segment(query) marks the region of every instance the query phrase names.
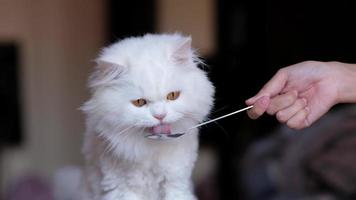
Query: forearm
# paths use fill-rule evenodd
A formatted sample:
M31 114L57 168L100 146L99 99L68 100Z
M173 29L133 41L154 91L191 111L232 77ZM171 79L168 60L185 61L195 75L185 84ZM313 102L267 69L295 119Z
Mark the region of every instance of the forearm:
M339 83L338 96L338 103L356 103L356 64L334 63L338 65L339 65L341 70Z

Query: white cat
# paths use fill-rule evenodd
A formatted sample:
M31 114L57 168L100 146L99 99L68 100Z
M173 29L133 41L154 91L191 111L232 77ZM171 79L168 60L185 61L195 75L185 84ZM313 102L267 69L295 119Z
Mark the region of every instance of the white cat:
M170 134L174 132L184 130L204 120L210 111L213 103L214 88L204 72L196 66L201 62L191 47L191 38L176 34L166 34L160 35L148 34L142 37L133 37L122 40L104 49L97 60L97 68L91 77L89 86L92 91L92 98L85 103L82 109L86 115L86 123L87 127L83 149L86 161L85 179L86 195L85 200L195 200L191 179L192 170L197 157L198 139L198 130L192 130L187 134L178 138L167 140L155 140L144 137L148 134Z

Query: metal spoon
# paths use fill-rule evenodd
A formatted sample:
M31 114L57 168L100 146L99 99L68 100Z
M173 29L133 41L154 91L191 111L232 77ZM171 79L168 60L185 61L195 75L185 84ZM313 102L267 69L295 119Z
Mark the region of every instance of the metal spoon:
M196 125L189 128L184 131L180 132L178 132L170 134L153 134L147 135L144 137L151 139L170 139L177 138L185 134L189 131L191 130L202 126L213 122L224 118L230 116L244 111L252 108L253 107L252 105L244 108L230 113L216 118L214 119L209 120Z

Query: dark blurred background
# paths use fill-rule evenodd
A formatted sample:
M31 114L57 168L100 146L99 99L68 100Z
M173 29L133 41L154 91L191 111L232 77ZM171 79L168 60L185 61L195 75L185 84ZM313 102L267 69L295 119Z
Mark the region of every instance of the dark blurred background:
M31 2L19 0L0 0L0 26L1 104L5 110L1 115L0 177L2 193L10 193L19 183L35 181L39 187L43 185L51 185L53 175L62 167L83 164L80 152L81 139L84 128L82 115L76 110L88 96L85 86L87 75L93 65L92 61L101 47L125 37L142 35L146 33L177 32L192 36L194 45L210 67L206 68L216 88L216 105L211 117L215 117L245 107L244 101L256 93L273 75L279 68L306 60L333 61L356 63L355 49L356 45L356 2L351 0L325 1L294 1L270 0L258 1L236 0L232 1L204 0L132 0L128 1L112 0L101 1L69 0L56 0ZM194 177L197 193L201 200L234 199L273 199L254 196L250 194L255 186L247 183L243 175L246 171L244 163L250 148L255 142L270 138L280 126L273 117L265 116L255 121L249 120L245 114L240 114L203 128L201 135L201 150ZM268 194L277 193L277 187L265 186ZM266 179L256 175L256 185ZM279 155L284 152L280 148Z

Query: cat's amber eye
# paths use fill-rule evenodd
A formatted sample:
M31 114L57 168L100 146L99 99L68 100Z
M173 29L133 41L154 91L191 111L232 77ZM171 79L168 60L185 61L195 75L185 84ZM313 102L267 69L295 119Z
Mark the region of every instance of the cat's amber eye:
M138 107L140 107L144 106L147 102L146 100L141 98L141 99L134 100L133 99L132 104Z
M167 100L171 100L171 101L175 100L180 96L180 92L178 91L173 91L175 92L170 92L167 96Z

